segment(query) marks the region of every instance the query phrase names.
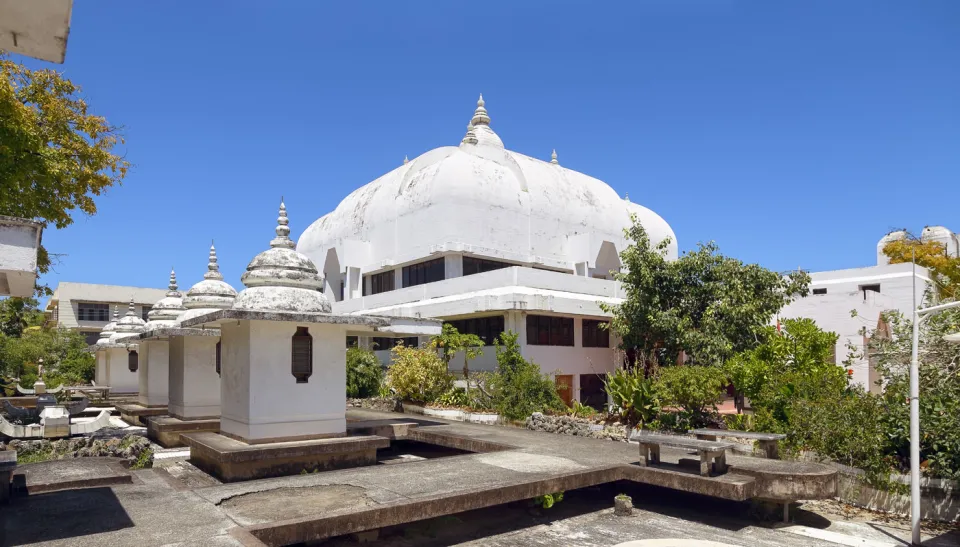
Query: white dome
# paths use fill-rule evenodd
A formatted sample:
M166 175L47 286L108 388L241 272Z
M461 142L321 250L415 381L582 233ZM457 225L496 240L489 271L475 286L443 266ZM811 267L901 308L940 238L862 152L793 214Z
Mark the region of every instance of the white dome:
M169 289L165 296L155 303L147 314L148 320L144 328L145 332L154 329L174 325L179 317L185 310L182 301L182 294L178 290L175 271L171 270L168 289Z
M271 242L271 248L259 254L249 263L245 272L241 277L241 281L247 288L240 292L233 303L233 309L264 311L309 312L331 312L331 305L322 292L323 284L316 267L310 259L294 250L295 244L288 236L289 231L285 206L282 202L276 230L277 236Z
M115 343L124 339L132 337L144 332L146 323L143 319L136 315L133 301L131 298L127 313L118 321L114 334L110 337L110 341Z
M489 125L489 119L481 101L461 146L447 146L431 150L349 194L334 211L320 218L307 228L300 237L297 249L319 264L325 261L328 250L349 239L370 243L369 262L350 265L365 266L400 256L427 256L439 245L459 243L496 252L489 255L527 263L540 256L572 267L568 238L587 233L615 242L618 251L624 250L623 229L629 226L630 213L636 213L655 244L670 236L670 259L677 257L677 242L672 228L660 217L645 207L625 201L607 183L565 167L505 149L502 141Z
M181 323L189 319L217 310L231 308L237 296L236 290L224 281L219 269L215 247L211 245L209 253L208 270L204 275L204 279L192 286L187 292L183 300L183 305L186 310L179 317L178 321Z
M958 246L959 241L956 234L944 226L926 226L921 233L921 240L924 242L937 242L944 246L946 253L950 256L957 256L959 251Z
M889 264L889 257L887 257L883 251L886 245L892 242L904 239L908 237L908 232L904 229L889 232L889 233L881 238L877 244L877 265L884 265Z

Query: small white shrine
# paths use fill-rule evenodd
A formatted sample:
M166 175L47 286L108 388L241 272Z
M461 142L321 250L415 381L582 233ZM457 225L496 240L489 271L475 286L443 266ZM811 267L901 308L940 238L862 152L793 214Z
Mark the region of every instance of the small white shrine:
M188 433L181 436L190 449L193 463L227 481L297 473L304 470L373 464L376 460L376 449L390 445L386 438L374 436L346 436L346 337L348 332L373 331L429 336L440 333L439 321L333 314L316 267L310 259L295 250L295 242L290 239L286 206L281 202L276 235L268 249L253 258L240 280L245 286L230 307L180 321L183 327L219 327L221 331L221 410L220 433Z
M97 364L95 374L95 383L102 387L110 387L110 394L136 394L139 390L139 350L136 339L145 326L145 322L136 315L134 304L131 300L126 314L121 318L117 319L117 309L114 310L113 320L102 328L99 340L89 349L96 354Z

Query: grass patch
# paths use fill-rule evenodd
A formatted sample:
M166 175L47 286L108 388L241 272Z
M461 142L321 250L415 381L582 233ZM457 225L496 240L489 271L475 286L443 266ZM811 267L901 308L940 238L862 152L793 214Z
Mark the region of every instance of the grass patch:
M153 450L150 448L146 448L139 454L136 460L130 465L130 469L141 469L148 468L152 467L153 461Z

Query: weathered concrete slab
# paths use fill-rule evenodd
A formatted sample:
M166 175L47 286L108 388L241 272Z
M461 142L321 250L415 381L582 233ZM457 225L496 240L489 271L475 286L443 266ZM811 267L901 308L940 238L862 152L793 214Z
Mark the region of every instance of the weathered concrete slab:
M220 429L220 419L183 420L170 416L154 416L146 418L148 437L153 441L166 448L185 446L180 437L181 433L204 432L218 433Z
M116 410L119 411L121 419L128 424L136 426L146 426L146 418L156 416L161 416L167 414L168 410L167 406L153 407L144 406L136 402L131 402L127 403L119 403L115 405Z
M88 458L58 460L21 465L17 470L14 482L18 488L23 488L30 495L52 491L132 483L131 473L119 462L123 461L118 458Z

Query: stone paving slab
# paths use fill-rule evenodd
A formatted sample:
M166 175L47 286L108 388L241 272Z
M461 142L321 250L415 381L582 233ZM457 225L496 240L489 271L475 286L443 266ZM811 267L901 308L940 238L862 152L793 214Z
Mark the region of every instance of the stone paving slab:
M120 458L95 458L91 457L48 461L21 465L14 474L14 484L18 494L22 488L30 495L51 491L132 483L131 473L122 464Z

